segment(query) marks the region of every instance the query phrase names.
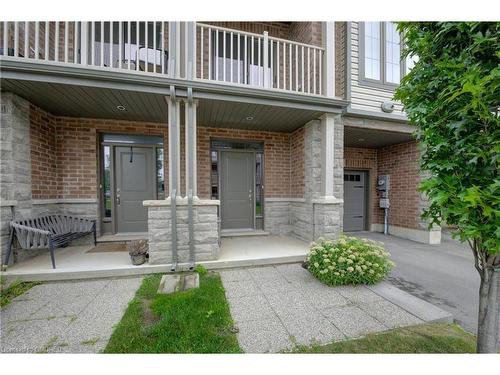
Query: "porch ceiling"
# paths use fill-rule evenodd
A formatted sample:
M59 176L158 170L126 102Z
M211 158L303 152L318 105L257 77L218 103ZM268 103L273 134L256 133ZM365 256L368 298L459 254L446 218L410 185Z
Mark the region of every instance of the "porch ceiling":
M35 81L7 79L2 79L1 84L2 91L13 92L54 115L63 116L96 118L156 122L166 122L167 116L167 106L163 96L158 94L105 88L63 84ZM116 108L120 105L126 109L122 112Z
M151 92L124 90L113 88L85 86L39 81L8 79L3 78L0 83L2 91L12 92L28 100L32 103L57 116L81 117L156 122L166 123L167 115L167 106L163 94ZM297 108L292 105L285 107L255 103L234 97L234 101L229 97L217 99L199 98L199 106L197 121L200 126L207 126L275 131L282 132L293 131L312 119L317 118L325 112L316 110ZM125 107L124 111L119 110L117 106ZM181 111L182 117L185 112Z
M356 127L345 126L344 133L344 143L346 147L373 148L379 148L399 143L409 142L414 139L411 133L399 132L393 132L384 130L360 128Z
M263 130L282 132L287 132L292 131L300 127L310 120L315 119L322 115L325 112L292 108L280 107L258 104L207 99L200 99L198 115L198 124L204 126L214 126L226 128L233 128Z

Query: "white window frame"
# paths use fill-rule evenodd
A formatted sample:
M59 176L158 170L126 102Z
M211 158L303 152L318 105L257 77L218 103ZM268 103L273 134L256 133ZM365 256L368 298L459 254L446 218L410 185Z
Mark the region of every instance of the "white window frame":
M358 39L359 47L359 84L363 86L370 86L385 89L393 90L399 86L399 83L395 83L387 81L386 68L387 61L386 58L386 26L387 22L379 22L380 30L380 80L365 77L365 22L359 22L359 29ZM405 59L400 59L400 81L406 73L406 63ZM403 43L403 39L400 34L400 52L402 51Z

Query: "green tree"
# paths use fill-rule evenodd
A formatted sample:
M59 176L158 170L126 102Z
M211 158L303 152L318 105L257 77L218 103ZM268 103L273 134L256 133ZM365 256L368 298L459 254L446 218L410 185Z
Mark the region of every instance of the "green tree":
M429 197L429 206L423 215L432 224L446 223L456 229L455 234L462 241L468 241L474 256L475 266L480 276L477 352L496 352L500 319L500 183L499 175L500 159L500 23L474 22L402 22L397 25L404 36L405 45L404 56L418 56L418 61L408 75L403 79L394 97L403 103L410 122L416 126L418 139L422 149L421 168L428 176L419 187Z

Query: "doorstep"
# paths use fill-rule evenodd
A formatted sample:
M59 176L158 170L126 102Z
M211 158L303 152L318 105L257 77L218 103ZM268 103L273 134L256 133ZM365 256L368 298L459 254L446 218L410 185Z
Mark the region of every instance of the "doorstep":
M103 235L97 238L96 242L98 243L109 242L124 242L129 241L140 240L144 239L147 240L148 238L148 233L146 232L140 232L138 233L127 233L119 234L121 233L113 234L109 234Z
M256 236L269 236L269 232L263 230L259 230L249 229L247 230L243 229L228 229L224 230L221 230L221 237L225 238L230 237L237 237Z

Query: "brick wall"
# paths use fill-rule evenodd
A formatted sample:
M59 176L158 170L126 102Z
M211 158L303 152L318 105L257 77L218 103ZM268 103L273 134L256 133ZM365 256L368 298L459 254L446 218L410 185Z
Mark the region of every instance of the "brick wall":
M54 199L58 197L59 184L57 170L56 139L56 126L54 117L49 113L32 105L30 107L30 126L31 148L31 155L32 195L32 199Z
M389 220L389 224L408 228L419 229L420 215L420 195L417 189L420 181L419 172L419 152L415 141L388 146L377 150L378 168L378 174L390 174L390 188L389 197L391 204ZM383 214L382 210L378 210L376 215L377 219L376 223L383 223Z
M99 133L109 132L154 135L163 135L165 148L165 178L168 179L167 124L111 120L62 117L55 117L32 104L30 117L31 121L30 132L33 139L31 143L33 194L33 199L76 198L95 198L97 194L98 172L98 145ZM222 138L259 141L264 142L264 174L265 197L303 197L304 185L303 144L303 130L299 129L292 134L285 133L206 127L198 127L198 193L201 198L210 198L210 138ZM181 135L181 174L184 170L184 137ZM185 190L184 177L181 175L181 192Z
M264 142L264 177L265 197L289 197L291 193L290 188L290 134L284 133L222 128L202 127L198 127L198 152L197 156L198 166L198 194L201 198L210 199L210 138L215 138L248 140Z
M420 193L416 190L420 181L418 160L420 155L415 141L388 146L380 149L355 148L346 147L344 151L345 169L369 171L369 201L368 205L369 213L369 224L375 223L383 224L383 210L379 208L379 196L376 190L377 175L390 174L390 191L389 195L391 206L389 220L389 224L396 226L415 229L422 229L419 225L420 221L421 201Z
M95 198L97 194L98 159L97 155L99 134L101 132L127 133L153 135L163 135L166 144L167 131L166 124L111 120L56 117L32 105L30 117L30 134L33 139L31 143L32 169L32 187L34 199L71 198Z

